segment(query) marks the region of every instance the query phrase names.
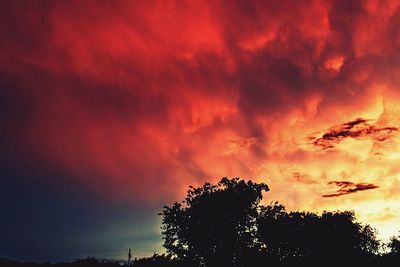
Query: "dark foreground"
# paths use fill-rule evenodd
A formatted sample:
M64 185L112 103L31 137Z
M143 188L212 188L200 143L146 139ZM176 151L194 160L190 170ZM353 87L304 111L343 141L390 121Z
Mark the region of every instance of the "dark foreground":
M389 266L397 266L400 262L400 257L386 254L387 255L378 255L372 258L360 258L344 257L339 255L335 258L315 259L316 258L300 259L294 259L277 262L277 260L257 257L246 263L243 262L240 266L247 267L269 266L284 267L321 266ZM45 263L23 262L18 262L0 258L0 267L11 267L121 267L125 266L142 267L194 267L195 264L181 262L172 259L164 255L155 255L151 257L138 259L134 261L129 265L126 262L105 260L101 260L93 258L81 259L66 263Z

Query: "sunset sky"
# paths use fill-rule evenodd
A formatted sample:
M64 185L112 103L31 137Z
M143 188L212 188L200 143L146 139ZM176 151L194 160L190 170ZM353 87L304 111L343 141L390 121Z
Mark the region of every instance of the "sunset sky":
M400 231L400 1L277 1L208 1L204 0L116 1L112 0L22 1L1 1L0 8L0 238L0 257L25 260L69 260L84 256L126 258L125 251L130 246L137 257L163 251L160 230L161 217L156 215L163 206L183 199L188 186L218 181L222 177L239 177L267 183L271 191L264 195L264 204L279 200L290 210L354 210L359 220L375 227L384 240Z

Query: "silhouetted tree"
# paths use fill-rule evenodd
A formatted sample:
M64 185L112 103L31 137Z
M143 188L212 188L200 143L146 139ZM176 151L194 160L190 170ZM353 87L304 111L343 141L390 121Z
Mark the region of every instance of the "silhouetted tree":
M171 207L165 206L162 211L163 223L164 246L170 254L181 260L189 262L194 265L217 266L238 266L242 255L250 249L256 248L257 229L256 225L259 203L262 198L262 193L269 190L267 185L263 183L246 182L238 178L230 179L224 178L216 185L206 183L203 187L197 188L189 187L185 200L180 203L174 203Z
M318 218L315 214L302 212L287 212L284 206L276 202L270 205L261 208L261 212L258 221L258 227L259 239L266 247L268 254L276 258L276 260L281 261L293 257L304 257L310 255L314 249L313 241L310 238L311 232L315 230L318 224Z
M359 259L374 255L379 249L379 243L376 237L375 231L368 225L363 225L357 222L353 212L348 211L340 212L324 212L320 215L308 212L287 212L282 204L276 203L272 204L262 208L259 216L258 223L259 238L266 246L268 253L278 261L283 261L297 259L313 259L317 261L323 258L330 258L333 260L337 260L350 257Z
M389 251L389 252L391 255L400 257L400 236L396 236L398 237L391 237L388 245Z

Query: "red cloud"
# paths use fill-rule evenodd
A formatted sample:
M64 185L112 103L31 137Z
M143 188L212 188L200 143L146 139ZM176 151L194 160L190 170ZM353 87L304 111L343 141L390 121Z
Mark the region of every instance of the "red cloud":
M366 90L371 84L384 80L394 84L398 82L398 67L395 60L400 44L397 31L400 25L400 15L397 1L378 1L374 4L363 1L282 1L274 3L266 1L190 1L177 3L169 1L10 1L0 4L0 82L2 90L0 120L6 126L0 135L1 143L7 144L14 160L31 171L50 168L69 175L74 182L98 190L144 197L157 195L161 198L175 194L188 184L225 176L242 176L252 178L257 173L256 166L268 157L267 146L271 136L281 130L272 126L294 111L306 110L312 97L319 96L321 100L315 108L317 116L333 107L348 109L369 99ZM221 153L229 140L248 140L234 143L241 150L236 153Z

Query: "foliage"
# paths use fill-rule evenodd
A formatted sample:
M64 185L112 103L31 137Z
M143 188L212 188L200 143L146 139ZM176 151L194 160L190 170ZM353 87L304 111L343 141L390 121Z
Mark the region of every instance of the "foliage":
M325 212L320 215L315 213L294 211L295 212L287 212L282 204L274 203L262 208L258 221L259 240L265 244L268 252L280 261L290 258L299 258L312 257L316 258L327 257L332 257L335 255L347 256L352 255L364 256L368 254L372 254L379 249L379 243L376 238L376 233L369 225L363 225L356 221L354 213L350 211L338 212Z
M190 187L184 201L180 203L174 203L171 207L165 206L162 212L163 222L164 245L168 252L179 259L185 261L189 261L196 265L217 266L224 266L237 265L239 259L244 251L257 245L256 240L257 230L256 226L259 204L262 198L262 193L269 190L267 184L247 182L238 178L231 179L223 178L216 186L208 183L199 188Z
M399 256L400 258L400 236L396 236L398 237L391 237L390 241L388 245L389 251L390 254L394 256Z
M348 211L324 212L320 215L310 212L294 211L288 212L282 204L276 202L266 206L261 206L262 193L269 190L266 184L259 184L237 178L231 179L224 178L216 185L208 183L199 188L189 187L186 198L181 202L162 208L164 245L171 257L190 266L255 266L259 262L269 262L274 264L316 262L329 258L339 262L342 257L349 257L358 262L375 258L380 246L375 230L368 225L364 225L356 221L354 212Z

